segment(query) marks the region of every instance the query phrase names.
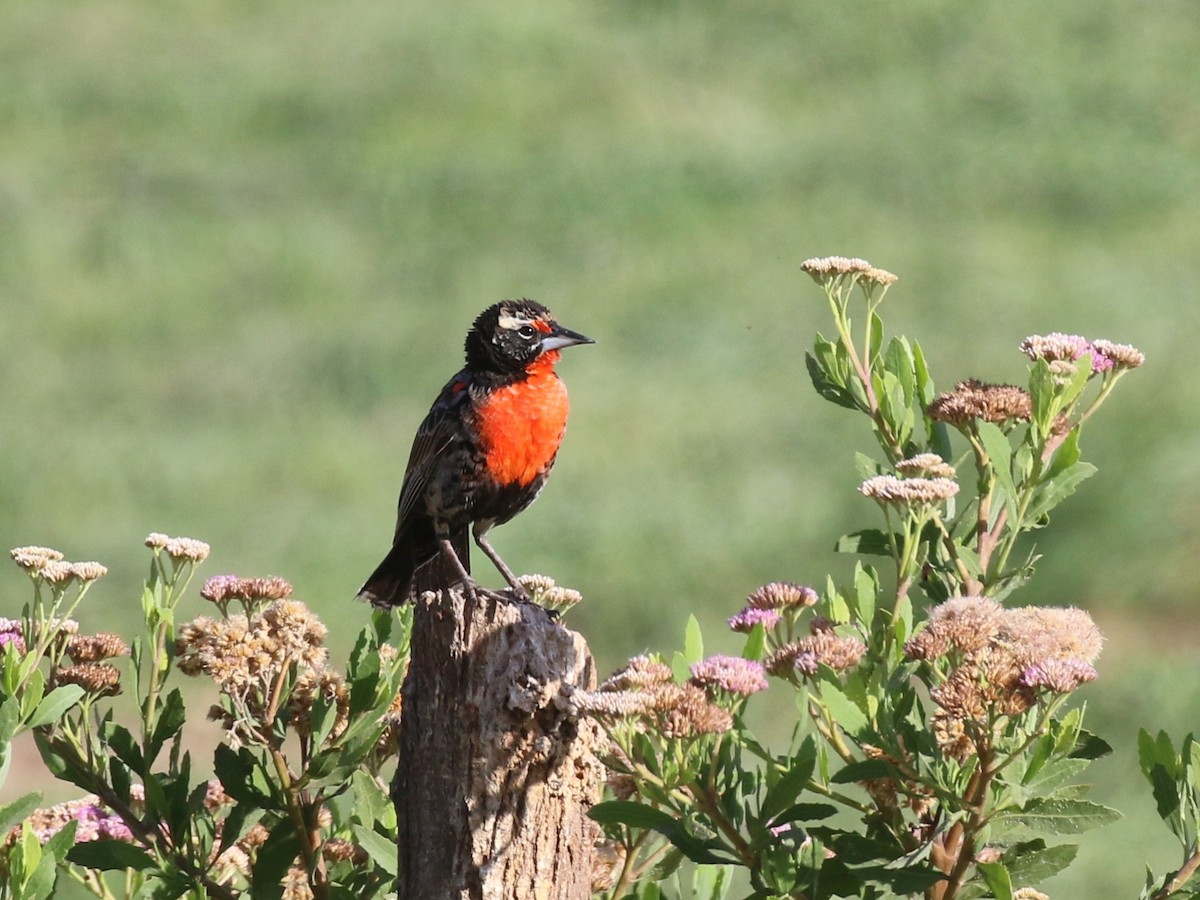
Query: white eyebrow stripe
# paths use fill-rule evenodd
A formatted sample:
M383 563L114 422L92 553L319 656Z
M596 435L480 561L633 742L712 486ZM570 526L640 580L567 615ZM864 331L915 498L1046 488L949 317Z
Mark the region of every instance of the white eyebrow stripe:
M501 315L498 320L498 324L502 328L510 330L516 330L523 326L531 323L531 319L508 315Z

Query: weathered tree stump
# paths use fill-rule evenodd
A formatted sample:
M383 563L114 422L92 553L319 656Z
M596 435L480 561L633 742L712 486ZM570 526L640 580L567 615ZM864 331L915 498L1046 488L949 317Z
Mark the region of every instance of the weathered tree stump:
M594 663L583 637L562 627L540 607L481 598L476 604L457 591L427 594L414 611L410 666L403 688L399 765L392 788L398 820L399 898L408 900L586 900L591 894L592 860L597 827L585 814L600 794L604 770L595 755L601 737L595 722L575 716L569 697L572 688L592 689L595 685Z

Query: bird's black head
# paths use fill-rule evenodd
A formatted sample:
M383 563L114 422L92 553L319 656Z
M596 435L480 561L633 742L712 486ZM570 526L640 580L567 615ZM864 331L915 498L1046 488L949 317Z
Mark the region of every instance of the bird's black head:
M478 316L468 334L465 345L468 366L477 370L513 373L522 371L545 353L578 344L594 343L591 339L561 326L547 308L531 299L504 300L490 307Z

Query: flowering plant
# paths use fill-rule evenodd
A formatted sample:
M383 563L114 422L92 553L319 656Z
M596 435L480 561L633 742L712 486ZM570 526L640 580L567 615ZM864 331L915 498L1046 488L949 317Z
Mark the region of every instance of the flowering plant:
M1030 362L1026 387L964 380L948 393L936 392L921 346L902 337L886 338L878 308L897 277L860 259L830 257L802 264L828 300L837 337L818 336L806 363L819 395L867 417L878 452L858 455L859 492L874 503L884 521L838 539L837 549L860 556L848 585L826 578L820 589L779 582L756 590L728 625L747 637L741 660L701 661L701 637L695 620L675 662L639 656L580 704L602 718L610 738L610 798L592 810L607 834L611 874L598 886L613 898L660 896L659 882L671 878L681 896L720 898L729 890L732 869L742 869L756 898L795 898L921 896L934 900L1045 897L1035 887L1073 861L1077 846L1058 840L1110 822L1119 814L1088 799L1076 776L1110 747L1083 728L1083 708L1067 704L1075 688L1096 678L1102 636L1084 609L1007 605L1006 600L1032 576L1037 556L1030 538L1095 468L1081 459L1080 433L1122 377L1144 361L1133 346L1063 334L1029 337L1019 346ZM1195 804L1197 755L1190 737L1178 755L1167 737L1142 739L1142 762L1166 818L1185 845L1185 868L1148 885L1144 897L1164 897L1181 888L1199 863ZM744 711L767 677L794 692L801 715L784 752L764 748L747 727ZM690 889L679 879L683 860L693 862ZM865 308L857 332L850 311L857 299ZM882 572L862 558L883 559Z
M325 628L280 578L210 577L199 592L218 613L177 626L176 611L197 567L210 553L204 542L152 533L145 542L154 555L142 596L144 633L129 646L115 634L83 635L71 614L104 567L94 563L65 563L59 551L29 546L12 551L13 560L30 575L35 593L21 620L3 620L3 690L0 694L0 773L6 773L14 736L32 729L44 762L53 774L87 792L82 798L40 809L40 795L28 794L0 808L0 829L8 833L0 857L0 897L45 898L54 891L56 870L62 868L97 896L235 897L248 890L256 897L382 896L395 875L394 816L381 770L394 753L407 622L377 612L355 646L344 675L328 663ZM194 777L184 693L170 682L178 674L211 678L219 700L207 713L221 728L212 756L213 779ZM134 700L132 714L118 717L116 703L122 693ZM116 663L128 656L127 675Z

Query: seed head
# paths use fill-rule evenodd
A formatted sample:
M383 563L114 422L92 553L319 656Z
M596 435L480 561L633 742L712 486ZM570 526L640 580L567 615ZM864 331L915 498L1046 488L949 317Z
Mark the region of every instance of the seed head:
M76 635L69 638L66 651L68 656L77 664L95 662L105 659L128 655L131 650L119 635L111 633L102 633L94 635Z
M626 665L611 676L598 689L602 691L624 690L649 687L671 682L673 678L670 667L658 660L645 655L639 655L630 659Z
M922 453L910 458L899 461L895 465L897 472L904 477L920 477L952 479L957 475L954 467L947 463L937 453Z
M69 684L77 684L89 694L95 696L111 696L120 693L120 672L116 667L104 663L90 662L77 665L56 667L52 672L51 681L54 686Z
M953 392L940 394L928 407L927 413L931 419L962 427L976 419L999 424L1010 420L1027 421L1031 418L1031 397L1026 389L1013 385L984 383L973 378L959 383Z
M1082 336L1054 332L1046 336L1034 335L1024 338L1019 349L1033 361L1040 359L1052 364L1056 363L1075 363L1085 355L1090 355L1093 374L1106 371L1114 366L1112 359L1097 351L1089 341Z
M1113 367L1120 369L1130 369L1140 367L1145 361L1144 354L1132 345L1115 343L1105 339L1096 339L1091 342L1094 351L1110 361Z
M782 615L777 609L766 609L747 606L739 613L728 619L728 626L732 631L740 633L750 633L756 624L762 624L765 630L771 630L782 620Z
M822 631L784 645L769 656L763 665L768 674L786 678L798 672L804 675L815 675L822 664L836 671L843 671L857 664L866 651L866 645L858 638L840 636L831 631Z
M53 561L61 561L64 557L61 552L50 548L38 546L26 546L10 549L10 555L17 565L28 572L40 571L46 563Z
M767 688L767 683L762 665L758 662L738 657L717 655L694 664L689 668L692 676L690 683L700 687L711 687L736 695L745 697Z
M899 478L889 475L878 475L864 481L859 486L859 492L881 504L890 504L900 506L916 506L933 505L947 500L959 492L959 485L949 478Z
M759 587L747 597L747 607L766 610L778 610L788 608L804 608L814 606L820 597L814 589L789 582L773 582Z
M537 574L520 576L518 580L530 595L534 602L547 609L561 613L566 612L583 600L582 595L578 591L557 585L555 581L548 576Z
M887 287L898 280L896 275L873 266L864 259L834 256L822 258L813 258L801 263L801 269L808 274L818 283L822 284L835 278L850 276L853 280Z

